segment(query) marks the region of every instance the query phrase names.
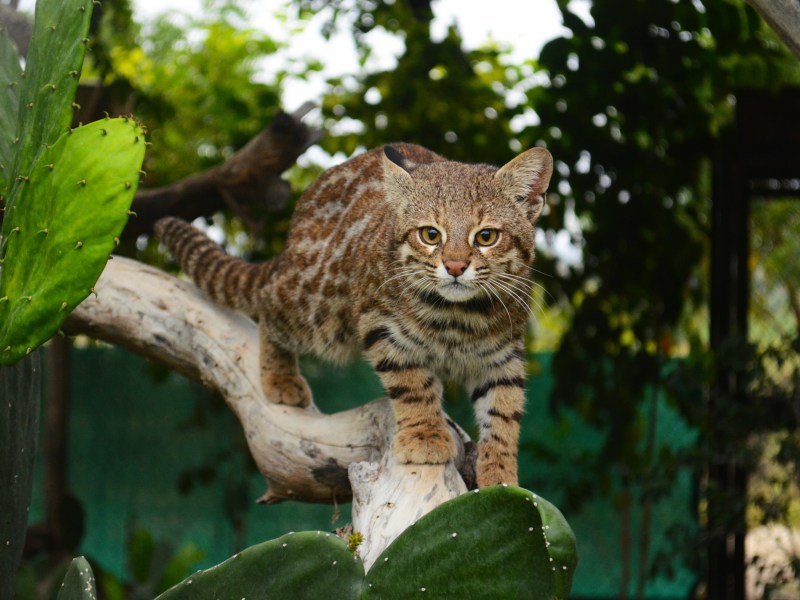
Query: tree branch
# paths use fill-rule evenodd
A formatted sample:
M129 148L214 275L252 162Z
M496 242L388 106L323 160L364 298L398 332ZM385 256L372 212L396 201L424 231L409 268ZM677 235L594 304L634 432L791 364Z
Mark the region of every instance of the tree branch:
M138 216L130 219L123 233L123 237L132 238L151 232L153 224L160 218L167 215L180 217L190 221L200 216L208 216L220 210L230 209L240 218L252 233L260 234L263 223L259 214L267 210L274 210L284 206L291 193L288 183L279 176L296 161L297 157L323 137L322 132L306 127L301 120L314 107L314 103L306 103L292 114L280 112L270 124L227 161L208 170L167 186L137 191L131 210Z
M83 334L124 347L194 378L221 394L242 425L251 455L268 484L268 491L259 501L274 504L288 499L324 503L349 500L354 493L353 523L366 536L361 555L370 563L395 536L429 510L467 489L457 469L474 467L474 444L455 423L449 422L459 450L458 458L445 465L400 465L392 453L392 441L396 425L389 401L381 398L358 408L330 415L322 414L315 406L305 409L272 403L265 398L260 384L257 325L241 314L213 304L194 285L154 268L129 259L114 256L95 286L96 294L88 297L65 322L64 329L69 334Z

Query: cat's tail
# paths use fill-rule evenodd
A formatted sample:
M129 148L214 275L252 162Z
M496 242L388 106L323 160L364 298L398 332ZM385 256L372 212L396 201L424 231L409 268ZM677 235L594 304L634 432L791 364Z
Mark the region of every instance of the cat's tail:
M185 273L189 275L202 290L218 303L237 309L249 314L257 312L259 291L266 283L269 277L268 263L255 264L227 255L221 247L202 232L183 220L172 217L165 217L156 222L154 230L158 238L167 248L173 258Z

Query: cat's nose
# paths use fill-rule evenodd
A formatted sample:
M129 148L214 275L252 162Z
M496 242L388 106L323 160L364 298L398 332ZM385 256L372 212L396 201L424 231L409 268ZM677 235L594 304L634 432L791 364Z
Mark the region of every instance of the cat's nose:
M469 261L459 260L445 260L443 263L446 270L450 275L456 277L461 276L469 265Z

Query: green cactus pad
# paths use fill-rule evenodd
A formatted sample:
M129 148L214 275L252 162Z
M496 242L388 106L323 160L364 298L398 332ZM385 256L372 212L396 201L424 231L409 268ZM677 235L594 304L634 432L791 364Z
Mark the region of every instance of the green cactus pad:
M86 49L87 37L93 6L92 0L39 0L36 4L36 10L33 34L29 43L25 74L21 81L19 94L20 98L15 139L17 140L13 172L16 177L30 177L35 173L34 163L49 143L53 144L70 126L72 119L72 105ZM9 181L12 188L6 203L6 209L16 201L21 181Z
M128 211L136 189L145 148L143 132L137 124L127 119L105 119L64 134L36 162L22 192L24 207L15 206L7 209L3 228L5 251L0 279L0 364L11 364L53 335L71 310L87 297L104 267L128 218Z
M19 86L21 70L19 57L14 43L10 38L7 29L0 28L0 196L4 196L11 180L11 176L15 154L14 140L16 136L17 120L17 115L19 104Z
M13 597L14 580L22 553L32 493L34 461L36 448L41 381L40 353L36 352L11 367L0 367L0 450L0 541L0 599Z
M541 516L545 534L548 544L548 552L556 568L555 575L555 597L560 599L568 597L571 588L573 575L578 561L577 547L575 535L561 512L553 504L541 497L534 495L533 500Z
M197 573L160 595L156 600L217 600L264 599L317 600L327 598L339 600L360 599L362 595L364 572L362 564L347 548L346 544L334 535L320 532L304 532L285 535L275 540L253 546L215 567Z
M92 570L87 560L83 557L76 557L70 564L58 594L57 600L96 600L97 596L94 578Z
M497 599L504 598L546 600L567 597L576 561L574 538L565 521L531 492L514 487L496 486L465 494L442 505L425 516L399 536L381 555L367 575L367 597L376 599L441 598ZM543 525L542 509L551 528L547 531ZM549 548L560 548L560 556L551 556ZM571 544L561 536L571 539L572 552L567 551Z

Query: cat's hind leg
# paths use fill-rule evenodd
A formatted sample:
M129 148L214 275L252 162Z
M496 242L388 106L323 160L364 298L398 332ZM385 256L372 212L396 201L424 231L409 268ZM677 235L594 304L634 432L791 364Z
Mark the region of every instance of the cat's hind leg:
M276 403L302 407L310 406L312 397L310 389L304 377L300 374L297 355L293 352L279 346L269 339L267 333L269 325L266 319L262 318L259 323L260 343L260 363L262 388L268 400Z

